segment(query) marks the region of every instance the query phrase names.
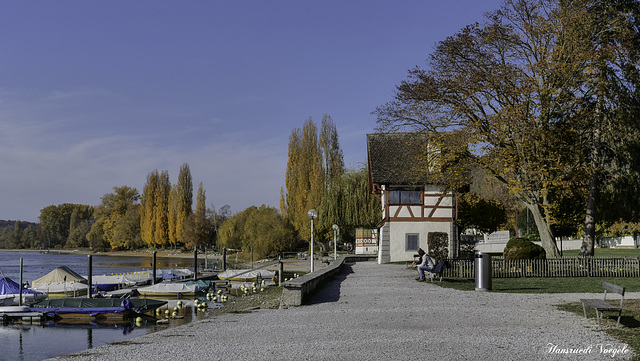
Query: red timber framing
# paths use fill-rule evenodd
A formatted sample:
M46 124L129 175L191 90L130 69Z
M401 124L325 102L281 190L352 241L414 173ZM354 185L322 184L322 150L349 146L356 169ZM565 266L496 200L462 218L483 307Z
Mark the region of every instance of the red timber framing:
M431 193L421 192L422 205L415 204L411 205L395 204L390 206L389 201L388 190L383 190L385 197L385 212L386 218L382 223L386 221L395 222L418 222L422 221L439 222L450 222L454 221L453 216L439 217L435 216L437 211L442 210L448 210L447 214L453 215L453 205L443 205L443 201L447 198L451 198L451 194L445 193L429 192ZM434 205L424 205L426 199L437 199ZM414 209L420 208L420 214L415 214ZM399 215L404 212L409 214L409 216L403 216ZM393 215L390 213L394 208Z

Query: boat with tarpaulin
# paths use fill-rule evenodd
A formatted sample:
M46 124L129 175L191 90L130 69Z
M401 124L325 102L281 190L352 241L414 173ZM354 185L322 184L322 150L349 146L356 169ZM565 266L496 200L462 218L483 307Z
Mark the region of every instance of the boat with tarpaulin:
M151 286L141 287L137 289L138 293L142 296L149 297L194 297L199 292L203 291L197 283L193 283L189 284L185 283L166 283L162 282Z
M109 318L116 319L122 319L153 311L158 308L167 304L167 301L150 299L120 299L98 298L63 298L40 301L29 306L31 312L42 312L53 318L99 319Z
M20 293L20 284L7 277L3 276L0 279L0 305L9 306L18 305L20 300L18 296ZM47 295L41 292L24 287L22 289L22 303L25 304L42 300L47 298Z
M229 269L223 272L222 272L217 275L219 279L228 281L233 282L254 282L260 280L268 280L274 278L276 273L273 271L262 269L253 270L249 269L240 269L236 270L232 269Z
M72 270L66 266L61 266L56 268L47 274L31 282L31 289L47 294L50 298L55 297L55 298L86 295L89 288L87 284L88 282L84 277Z

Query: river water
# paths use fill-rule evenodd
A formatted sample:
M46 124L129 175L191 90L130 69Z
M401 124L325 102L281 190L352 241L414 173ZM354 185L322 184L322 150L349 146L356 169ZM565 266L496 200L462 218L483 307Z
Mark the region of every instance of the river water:
M151 332L182 324L206 317L208 314L188 305L178 312L185 318L178 320L171 320L169 325L156 325L151 322L140 326L133 324L60 324L51 322L44 325L36 324L12 324L0 327L0 360L23 360L36 361L100 346L110 343L122 341ZM20 259L23 259L23 282L32 281L48 273L57 267L64 265L84 276L88 274L88 256L76 254L41 253L29 251L0 251L0 268L5 276L17 282L20 280ZM92 275L98 275L151 270L151 256L108 256L92 255ZM193 259L157 257L157 268L193 268Z

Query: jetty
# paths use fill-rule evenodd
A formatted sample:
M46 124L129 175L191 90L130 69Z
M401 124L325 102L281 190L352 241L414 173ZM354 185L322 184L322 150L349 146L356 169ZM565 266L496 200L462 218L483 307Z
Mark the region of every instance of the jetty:
M17 321L21 321L23 323L28 323L35 324L33 323L42 324L46 321L46 317L45 313L41 312L12 312L4 313L0 310L0 318L2 321L2 325L5 326L9 324Z

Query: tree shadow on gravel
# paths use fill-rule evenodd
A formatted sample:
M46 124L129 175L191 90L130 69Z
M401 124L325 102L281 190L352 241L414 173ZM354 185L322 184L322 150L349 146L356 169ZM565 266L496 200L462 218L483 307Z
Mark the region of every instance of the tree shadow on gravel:
M305 304L311 305L316 304L332 302L337 302L340 297L341 282L344 281L349 274L354 273L352 268L352 264L344 264L341 269L340 273L339 273L331 280L327 282L314 293Z

